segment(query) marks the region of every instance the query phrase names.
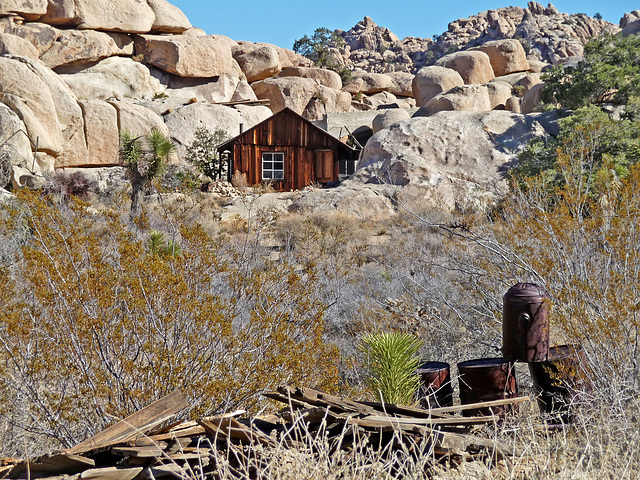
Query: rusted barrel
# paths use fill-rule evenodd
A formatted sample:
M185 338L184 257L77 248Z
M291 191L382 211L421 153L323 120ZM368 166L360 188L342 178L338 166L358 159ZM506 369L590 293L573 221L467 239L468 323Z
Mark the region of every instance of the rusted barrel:
M442 362L427 362L418 367L417 372L421 379L421 386L419 391L420 401L420 405L425 409L449 406L453 406L453 391L450 376L450 367L448 363Z
M515 374L514 363L503 358L489 358L485 359L477 359L458 363L460 398L462 404L467 404L497 400L507 398L515 398L517 394L517 386ZM467 410L462 413L466 416L499 414L503 415L514 410L515 406L504 406Z
M509 289L503 297L503 347L502 352L505 359L513 361L538 362L546 360L548 356L549 342L549 323L550 297L544 288L532 283L518 283Z
M533 362L528 364L534 386L538 394L538 405L542 413L556 414L556 419L566 423L571 421L569 409L579 391L590 391L590 384L585 373L585 359L583 349L578 345L563 345L550 348L548 360L541 362Z

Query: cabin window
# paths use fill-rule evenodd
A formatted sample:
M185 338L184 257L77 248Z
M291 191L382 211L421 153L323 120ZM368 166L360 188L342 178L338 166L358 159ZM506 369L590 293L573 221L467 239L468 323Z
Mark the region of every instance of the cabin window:
M274 152L264 152L262 155L262 180L284 180L284 153Z

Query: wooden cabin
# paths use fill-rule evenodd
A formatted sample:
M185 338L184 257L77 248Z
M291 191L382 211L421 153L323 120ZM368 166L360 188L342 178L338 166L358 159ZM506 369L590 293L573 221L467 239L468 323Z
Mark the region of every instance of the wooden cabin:
M277 191L286 191L300 189L313 184L324 184L347 177L354 172L357 159L356 150L329 134L289 108L285 108L274 115L221 145L217 149L221 156L226 155L228 163L228 172L229 180L236 171L246 174L248 183L254 185L269 182Z

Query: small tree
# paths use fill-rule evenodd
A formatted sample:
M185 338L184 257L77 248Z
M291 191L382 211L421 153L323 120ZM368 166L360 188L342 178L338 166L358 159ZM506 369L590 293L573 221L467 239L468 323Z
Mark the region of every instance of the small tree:
M311 37L305 35L301 38L295 41L293 47L294 51L308 58L313 61L315 66L329 69L334 71L340 75L343 81L347 81L351 79L351 72L337 61L331 51L332 48L340 48L344 46L345 42L343 38L335 32L323 27L315 30Z
M166 167L166 163L170 155L175 149L175 145L170 138L154 128L146 137L134 137L130 132L122 131L120 138L120 156L122 163L126 166L132 186L131 197L131 218L137 217L138 212L138 206L140 194L153 180L161 175Z
M195 132L195 140L187 147L186 156L187 161L199 169L205 175L214 180L222 178L223 163L217 150L217 147L226 141L230 137L224 129L216 129L213 133L205 127L199 127Z

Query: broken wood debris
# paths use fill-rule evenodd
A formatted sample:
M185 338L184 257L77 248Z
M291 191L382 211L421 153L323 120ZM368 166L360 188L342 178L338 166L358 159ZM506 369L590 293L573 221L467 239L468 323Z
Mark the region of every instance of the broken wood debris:
M138 480L167 478L208 477L216 478L217 462L224 458L229 472L239 472L238 466L249 461L266 462L259 456L280 448L297 448L303 435L324 434L341 449L350 448L357 437L372 447L401 444L406 438L415 443L427 441L435 457L462 460L485 454L497 458L523 454L511 445L504 445L494 439L468 434L473 425L501 422L502 417L495 415L468 417L458 415L463 411L514 404L530 400L526 397L427 410L406 406L357 401L304 387L279 386L276 392L265 393L266 397L286 404L279 414L250 418L240 418L247 413L243 410L189 421L179 421L162 428L157 428L187 406L185 396L178 390L71 448L31 460L4 459L0 461L0 478L44 478L59 475L75 475L77 480Z

